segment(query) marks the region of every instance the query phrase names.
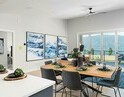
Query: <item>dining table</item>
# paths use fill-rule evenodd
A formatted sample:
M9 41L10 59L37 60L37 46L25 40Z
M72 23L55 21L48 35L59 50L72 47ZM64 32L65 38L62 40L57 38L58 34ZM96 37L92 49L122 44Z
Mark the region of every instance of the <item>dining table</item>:
M109 66L108 69L109 67L109 71L105 71L99 70L99 68L103 68L103 66L99 65L94 65L85 67L88 68L86 70L78 71L77 68L79 67L76 67L71 64L70 63L70 62L64 60L60 60L59 63L60 64L64 66L64 68L57 68L56 65L52 64L42 66L42 68L51 69L58 71L67 70L68 71L72 71L79 72L80 75L85 75L94 77L103 78L112 78L113 73L115 72L117 68L115 67Z

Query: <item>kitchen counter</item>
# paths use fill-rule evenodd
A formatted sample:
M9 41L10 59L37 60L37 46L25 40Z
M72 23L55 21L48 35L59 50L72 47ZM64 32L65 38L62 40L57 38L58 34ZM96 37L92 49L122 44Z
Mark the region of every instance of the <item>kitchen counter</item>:
M5 76L7 76L10 72L11 74L10 70L9 73L4 74L0 74L0 97L53 97L53 85L56 83L53 81L49 80L34 76L30 75L27 75L27 77L23 79L19 80L11 81L5 81L3 80Z

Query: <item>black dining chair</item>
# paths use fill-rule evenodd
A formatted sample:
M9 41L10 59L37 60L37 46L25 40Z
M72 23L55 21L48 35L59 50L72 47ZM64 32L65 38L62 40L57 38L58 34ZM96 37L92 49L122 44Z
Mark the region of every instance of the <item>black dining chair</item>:
M63 72L59 71L54 71L56 76L61 76L61 73ZM49 61L45 61L45 65L48 65L53 63L52 60L47 60Z
M122 68L120 67L118 67L114 74L113 73L112 79L103 78L99 79L97 83L98 87L98 91L99 90L101 85L101 92L104 85L104 87L113 88L115 95L115 97L117 97L117 90L118 92L120 97L121 97L121 94L119 88L119 84L121 72ZM116 86L117 89L115 89ZM97 94L98 96L98 93Z
M63 89L62 97L63 97L63 94L65 89L65 92L67 97L66 88L70 89L70 97L72 96L72 94L71 90L80 90L80 97L82 97L82 93L84 96L85 97L89 97L88 94L88 89L86 85L85 87L85 85L81 83L81 79L79 73L77 72L67 71L63 70L62 73L63 84L65 88L64 90Z
M45 65L47 65L52 64L52 60L47 60L49 61L45 61Z
M62 89L64 89L62 82L64 82L61 79L58 79L56 78L55 71L53 69L46 69L41 67L40 69L41 69L41 75L42 75L42 78L46 78L47 79L55 81L57 83L55 84L55 97L56 97L56 93L62 90ZM59 87L57 87L59 85ZM62 85L60 86L60 85Z

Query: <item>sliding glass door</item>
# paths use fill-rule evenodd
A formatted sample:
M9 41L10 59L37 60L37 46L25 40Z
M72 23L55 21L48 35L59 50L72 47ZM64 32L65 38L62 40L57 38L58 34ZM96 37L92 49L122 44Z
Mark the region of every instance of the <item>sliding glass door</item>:
M106 62L106 63L111 65L115 65L115 56L116 58L115 53L115 32L106 32L102 34L103 37L103 41L102 45L103 43L102 49L103 47L103 61Z
M81 42L84 46L84 51L83 51L86 56L88 56L88 53L90 49L90 35L86 34L87 35L82 35L82 42Z
M124 32L102 32L98 33L86 34L82 35L82 43L85 47L84 49L84 53L85 55L90 57L90 60L102 61L109 65L114 66L116 65L114 64L118 65L118 62L122 68L123 65L124 67Z
M116 33L118 34L118 62L121 67L124 67L124 32L120 32Z
M101 60L101 34L91 34L91 59L94 60Z
M91 60L102 61L106 63L108 65L115 66L120 65L118 66L124 67L124 32L102 32L98 33L86 34L82 35L82 43L84 46L84 53L86 57L87 55L90 59Z

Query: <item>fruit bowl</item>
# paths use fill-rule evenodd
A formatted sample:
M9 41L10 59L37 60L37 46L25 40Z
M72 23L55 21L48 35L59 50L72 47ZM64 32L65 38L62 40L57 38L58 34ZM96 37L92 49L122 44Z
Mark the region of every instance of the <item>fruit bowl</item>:
M22 69L18 68L14 71L14 72L7 75L4 79L4 80L9 81L17 80L22 79L27 77L27 76L23 71Z
M8 72L4 66L0 64L0 74L3 74Z

